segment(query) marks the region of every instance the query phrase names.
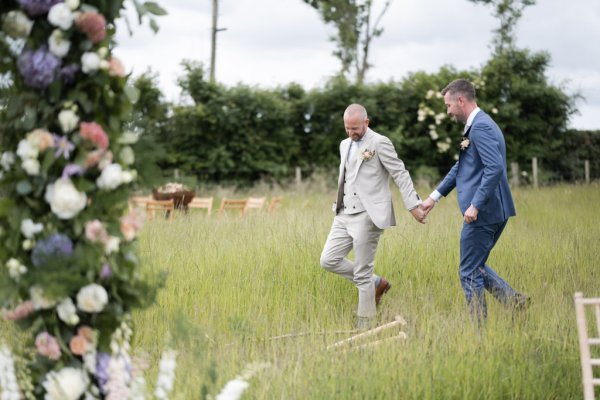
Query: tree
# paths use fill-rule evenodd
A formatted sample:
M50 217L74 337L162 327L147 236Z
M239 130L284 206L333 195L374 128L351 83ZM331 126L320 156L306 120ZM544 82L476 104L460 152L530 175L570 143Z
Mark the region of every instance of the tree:
M354 67L356 83L360 84L364 82L367 71L371 66L368 61L370 46L373 39L380 36L384 29L379 27L382 18L391 4L391 0L386 0L377 17L373 21L373 0L302 0L318 11L325 23L334 25L338 35L331 38L338 48L333 53L342 63L340 74L344 75L349 73Z
M500 53L515 46L515 28L526 6L535 5L535 0L468 0L474 3L481 3L487 5L491 5L494 9L494 16L500 20L500 27L494 31L497 35L492 42L494 44L496 53Z

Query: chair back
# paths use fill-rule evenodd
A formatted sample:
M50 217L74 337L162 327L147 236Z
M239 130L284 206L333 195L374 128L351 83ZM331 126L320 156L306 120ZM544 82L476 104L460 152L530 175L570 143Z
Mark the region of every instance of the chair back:
M273 213L276 210L281 207L282 196L275 196L273 197L272 197L270 202L268 206L268 211L269 213Z
M236 200L234 199L222 199L219 210L219 216L224 215L227 210L239 210L240 216L244 215L246 209L247 199Z
M192 200L188 205L188 209L206 209L207 211L207 216L210 216L212 211L213 203L213 197L206 197L200 198L196 197L192 199Z
M244 214L246 214L249 210L253 209L258 210L262 210L263 207L266 201L266 197L248 197L247 202L245 207Z
M576 316L579 340L582 374L584 397L585 400L591 400L595 399L594 386L600 386L600 379L594 378L593 371L593 366L600 366L600 358L592 358L591 346L596 346L600 345L600 298L584 298L582 292L577 292L574 296L576 312ZM586 310L586 305L588 309L593 307L595 319L595 327L596 333L591 338L587 327L588 316Z
M150 201L154 201L153 197L149 195L147 196L133 196L128 199L128 207L130 212L134 210L135 209L141 209L145 210L146 208L146 203Z
M157 212L162 213L170 222L173 218L174 210L174 203L172 199L170 200L155 200L146 202L146 212L147 220L151 220L155 217Z

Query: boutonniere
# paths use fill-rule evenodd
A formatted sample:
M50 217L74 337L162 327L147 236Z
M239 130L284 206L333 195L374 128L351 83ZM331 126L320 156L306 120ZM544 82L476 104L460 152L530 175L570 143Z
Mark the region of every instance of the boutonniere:
M470 141L468 137L462 137L462 139L460 143L460 150L465 150L469 147L470 143Z
M360 159L364 161L368 161L369 160L374 156L375 152L376 151L365 148L362 148L364 149L360 150Z

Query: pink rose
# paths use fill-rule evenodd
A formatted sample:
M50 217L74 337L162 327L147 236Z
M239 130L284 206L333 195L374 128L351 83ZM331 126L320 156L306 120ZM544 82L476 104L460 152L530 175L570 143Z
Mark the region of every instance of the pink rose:
M85 236L90 242L95 243L99 242L104 243L108 240L108 234L102 222L96 219L97 220L88 221L85 226Z
M112 57L109 61L109 75L113 76L122 77L125 75L125 69L122 63L118 58L114 57Z
M40 332L36 338L35 343L38 353L49 358L53 360L57 360L61 357L61 352L60 347L56 338L51 335L47 332Z
M34 311L34 307L32 301L28 300L20 304L13 310L5 311L4 316L6 320L14 321L23 319L30 315Z
M80 125L80 129L79 133L82 138L89 140L95 144L99 149L105 149L108 147L109 141L108 137L101 125L94 122L82 122Z
M79 356L84 355L88 347L88 342L85 337L78 335L72 337L69 343L69 347L72 353Z
M128 214L120 219L120 229L126 241L132 241L135 237L138 231L142 228L143 222L143 216L137 210L133 210Z
M75 25L83 32L87 35L88 39L93 43L96 44L100 42L105 38L106 34L106 20L104 16L96 12L82 12L79 16L75 21Z
M94 332L89 326L82 326L78 328L77 335L84 338L87 342L92 343L96 342L95 341L95 337Z

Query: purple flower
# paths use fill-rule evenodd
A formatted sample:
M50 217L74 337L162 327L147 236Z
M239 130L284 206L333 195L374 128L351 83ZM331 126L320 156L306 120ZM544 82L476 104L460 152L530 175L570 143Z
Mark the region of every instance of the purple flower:
M84 168L76 164L70 163L65 166L63 170L62 177L63 178L69 178L74 175L78 175L80 176L85 172Z
M70 155L70 152L74 150L75 148L74 144L70 142L66 136L59 136L54 133L54 147L56 148L55 155L54 153L55 158L59 158L61 155L65 157L65 159L69 159Z
M69 237L63 234L55 233L48 237L38 241L32 251L31 257L33 265L37 267L43 265L49 261L58 258L62 258L70 256L73 252L73 243Z
M108 369L110 361L110 355L104 352L98 352L96 359L96 370L95 374L98 381L100 387L103 393L106 393L106 386L108 382L109 378Z
M55 79L61 64L61 59L49 52L44 45L36 50L24 50L20 55L18 59L17 64L20 73L23 77L26 85L36 89L44 89L52 83Z
M18 0L18 3L27 11L29 15L33 16L37 16L45 14L49 11L51 7L58 3L64 2L61 0Z
M69 64L71 65L64 66L60 71L60 75L65 85L72 85L75 81L75 75L78 71L80 67L76 64Z
M100 277L103 279L106 279L111 277L112 275L112 271L109 264L107 264L107 263L103 265L100 273Z

